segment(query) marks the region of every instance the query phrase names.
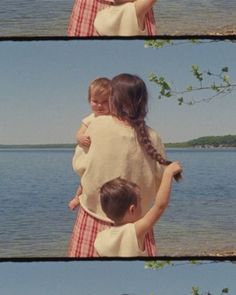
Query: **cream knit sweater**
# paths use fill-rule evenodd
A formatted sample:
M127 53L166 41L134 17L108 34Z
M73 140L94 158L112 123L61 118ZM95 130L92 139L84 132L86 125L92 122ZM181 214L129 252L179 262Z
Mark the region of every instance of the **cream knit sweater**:
M91 140L91 145L89 149L84 149L78 145L76 148L72 163L75 171L81 178L81 184L83 188L83 192L80 201L81 206L91 215L101 220L110 221L102 210L99 198L99 188L106 182L117 177L121 177L138 184L141 190L141 208L144 215L152 204L160 183L163 172L163 168L159 163L152 159L145 153L138 143L136 137L135 132L132 128L121 123L116 118L110 116L100 116L94 119L89 126L86 134L90 136ZM159 153L165 156L164 147L157 133L153 129L148 128L152 143Z

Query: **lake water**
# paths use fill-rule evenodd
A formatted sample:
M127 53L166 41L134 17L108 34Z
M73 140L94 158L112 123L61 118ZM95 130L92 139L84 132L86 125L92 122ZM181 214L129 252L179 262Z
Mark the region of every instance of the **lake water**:
M59 257L66 256L68 242L77 212L71 212L67 207L68 202L75 192L79 180L71 168L71 161L74 151L70 149L46 150L42 149L10 150L1 149L0 157L0 257ZM178 159L184 164L184 180L180 183L174 183L172 197L170 205L162 218L155 228L155 233L159 248L159 255L204 255L208 253L222 252L236 250L236 216L235 212L236 204L236 150L168 150L169 159Z
M210 34L230 34L236 31L236 0L200 0L196 1L184 0L175 1L171 0L158 0L154 7L155 16L157 21L158 35L163 35ZM0 36L65 36L68 23L74 0L36 0L32 1L26 0L0 0Z

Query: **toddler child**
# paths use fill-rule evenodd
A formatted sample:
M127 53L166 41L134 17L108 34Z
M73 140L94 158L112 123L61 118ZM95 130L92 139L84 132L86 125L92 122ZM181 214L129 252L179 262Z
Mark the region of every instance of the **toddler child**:
M166 208L169 202L171 191L173 177L182 171L182 168L179 162L173 162L165 168L159 190L158 190L154 204L150 210L142 217L140 189L137 185L121 178L116 178L104 184L100 190L100 197L102 209L110 219L114 221L114 226L99 233L98 234L95 241L94 246L99 256L112 257L130 257L147 256L147 249L144 248L144 238L146 233L149 232L161 216Z
M94 23L94 26L98 34L102 36L128 36L147 35L147 28L145 28L145 16L154 4L156 0L115 0L114 5L110 5L110 6L99 11L96 16Z
M82 146L89 148L91 143L90 137L86 135L86 131L91 122L97 117L103 115L107 115L110 113L109 108L109 98L111 94L111 81L107 78L98 78L91 82L89 86L88 93L88 100L90 104L92 110L92 114L91 114L82 120L82 123L76 134L76 142ZM79 185L78 189L77 189L75 197L69 202L69 209L74 210L79 204L79 198L82 192L82 187Z

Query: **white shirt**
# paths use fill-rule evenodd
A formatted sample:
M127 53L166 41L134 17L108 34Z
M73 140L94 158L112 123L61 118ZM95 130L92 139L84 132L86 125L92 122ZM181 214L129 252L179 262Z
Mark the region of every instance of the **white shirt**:
M99 256L104 257L133 257L148 256L148 255L146 250L142 251L139 247L139 245L136 234L135 227L134 223L129 223L124 225L118 226L113 226L110 228L99 232L97 236L95 241L94 246Z

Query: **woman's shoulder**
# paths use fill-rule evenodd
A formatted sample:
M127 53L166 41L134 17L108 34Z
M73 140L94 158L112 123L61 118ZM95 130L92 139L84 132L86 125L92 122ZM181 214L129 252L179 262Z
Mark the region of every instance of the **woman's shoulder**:
M161 138L158 132L151 127L149 126L147 126L147 129L151 138L154 137L152 138L156 138L160 139Z
M82 123L88 127L95 118L95 117L94 113L91 113L91 114L82 119Z
M127 129L131 129L129 128L123 124L120 123L116 118L111 115L102 115L97 117L93 120L91 125L95 126L96 125L100 126L98 127L104 126L110 129L118 129L116 130L122 129L120 130Z
M102 115L95 117L95 119L98 123L98 121L104 122L113 120L112 119L112 116L110 115Z
M110 124L112 121L112 116L108 115L100 115L102 116L94 117L94 118L91 123L91 126L95 126Z
M165 147L160 136L153 128L149 127L148 128L148 129L150 137L151 140L153 145L164 158L165 156Z
M99 135L102 131L103 133L107 130L114 129L113 126L113 120L112 116L108 115L100 115L102 116L95 117L90 124L88 130L89 133L95 133L99 132Z

